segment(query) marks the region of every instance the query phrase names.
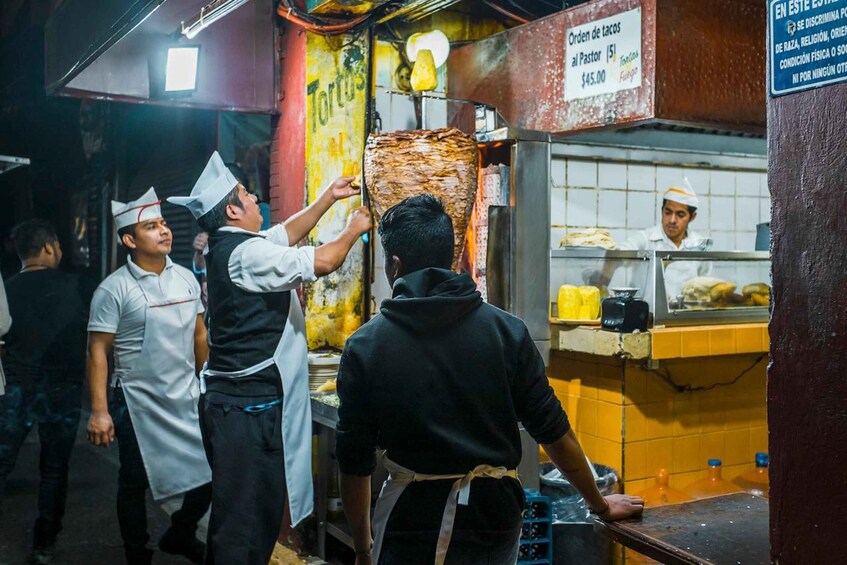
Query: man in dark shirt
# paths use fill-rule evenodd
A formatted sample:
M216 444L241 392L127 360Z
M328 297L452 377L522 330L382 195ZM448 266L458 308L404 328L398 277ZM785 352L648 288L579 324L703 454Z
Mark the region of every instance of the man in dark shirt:
M90 295L78 277L57 270L63 254L52 225L42 220L29 220L14 227L13 236L22 265L20 272L5 283L13 325L5 338L3 362L7 379L6 394L0 398L0 502L3 498L7 478L13 469L21 446L33 426L37 421L41 448L40 463L39 514L34 527L34 549L31 562L46 563L52 560L56 538L62 527L68 479L68 465L78 426L84 370L87 306Z
M342 496L359 564L515 563L518 552L524 494L514 471L522 459L518 422L523 424L586 499L591 509L604 519L617 520L640 512L644 506L640 498L621 495L601 496L565 413L547 382L543 360L521 320L483 302L470 275L450 272L453 250L453 225L439 200L429 194L406 199L383 215L379 230L386 257L386 272L393 289L393 298L382 303L381 314L362 327L346 343L338 375L340 403L336 453L342 475ZM382 490L373 518L373 549L370 518L370 476L374 470L376 446L386 450L386 465L391 475Z

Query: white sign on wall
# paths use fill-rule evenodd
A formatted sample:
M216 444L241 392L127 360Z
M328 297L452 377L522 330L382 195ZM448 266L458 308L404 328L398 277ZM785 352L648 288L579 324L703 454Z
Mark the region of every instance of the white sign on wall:
M567 101L616 92L641 86L642 74L641 7L606 18L568 29L565 38L565 100Z

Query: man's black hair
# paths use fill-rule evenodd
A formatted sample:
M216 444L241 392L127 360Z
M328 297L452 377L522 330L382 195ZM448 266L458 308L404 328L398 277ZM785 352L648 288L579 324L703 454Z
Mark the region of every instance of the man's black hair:
M228 219L226 212L226 208L229 204L244 209L239 197L238 185L232 191L217 204L207 213L196 220L202 230L211 234L221 227L227 225Z
M135 223L121 228L117 231L118 236L118 240L121 241L124 235L129 235L135 238L135 228L139 224Z
M407 198L387 211L379 223L378 230L387 259L395 255L401 260L404 274L430 267L449 269L452 263L454 248L454 237L452 221L446 212L441 201L430 193Z
M692 215L696 212L697 208L697 207L686 205L690 215ZM668 200L667 199L663 199L662 208L662 210L665 206Z
M20 223L13 228L11 234L17 254L22 261L31 258L38 257L45 244L50 243L54 243L58 241L54 225L48 221L40 219L32 219Z

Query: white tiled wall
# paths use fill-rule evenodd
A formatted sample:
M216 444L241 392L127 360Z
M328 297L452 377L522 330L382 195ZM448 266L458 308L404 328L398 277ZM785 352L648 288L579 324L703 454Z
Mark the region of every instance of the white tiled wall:
M619 242L633 236L637 231L660 223L661 194L671 186L681 184L686 177L700 199L701 204L690 229L710 236L714 241L714 250L754 250L757 223L770 221L770 199L765 172L724 170L688 167L680 167L635 163L601 162L580 159L553 159L551 166L551 244L555 249L569 229L600 227L609 229L614 239Z

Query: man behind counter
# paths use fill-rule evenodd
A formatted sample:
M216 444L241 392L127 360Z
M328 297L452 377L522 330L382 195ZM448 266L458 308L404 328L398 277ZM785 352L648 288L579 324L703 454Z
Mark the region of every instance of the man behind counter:
M637 250L652 250L667 251L690 250L706 251L712 246L712 239L689 230L689 224L696 219L699 199L686 180L681 187L672 187L667 189L662 196L661 223L640 232L620 245L620 249Z
M342 497L357 554L357 564L514 563L518 554L524 494L515 472L521 458L519 420L586 499L591 509L605 520L616 520L642 512L642 499L623 495L601 496L566 415L548 383L542 359L523 321L483 302L470 275L450 272L454 240L452 223L439 200L429 194L408 198L385 213L378 229L386 255L386 272L393 289L393 298L383 302L381 313L347 340L337 379L340 402L336 453L342 475ZM370 475L374 472L376 445L386 450L386 466L391 474L380 495L374 515L372 546L370 512Z
M709 251L712 246L712 239L699 233L690 230L690 224L697 218L697 209L700 204L699 199L686 179L680 187L670 187L662 194L661 223L640 231L617 247L621 250L658 251ZM681 294L684 284L695 277L710 275L712 265L707 261L675 261L665 266L664 277L665 290L669 299L673 299ZM584 284L596 286L603 290L608 286L620 263L608 260L601 269L587 270L584 274ZM634 282L627 282L625 286L632 286Z

